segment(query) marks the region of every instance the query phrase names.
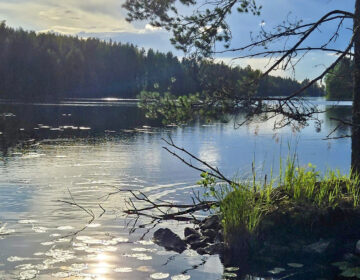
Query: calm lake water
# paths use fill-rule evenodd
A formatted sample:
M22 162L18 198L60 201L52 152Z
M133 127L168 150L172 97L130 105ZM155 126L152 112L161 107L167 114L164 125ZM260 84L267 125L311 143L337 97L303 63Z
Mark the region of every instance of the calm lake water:
M350 163L350 138L333 141L323 140L338 124L330 118L350 116L352 106L350 102L332 103L319 99L314 101L321 107L332 110L320 116L323 122L321 131L317 133L312 125L296 132L289 128L273 132L271 123L261 123L234 129L234 123L205 125L200 123L182 127L159 127L156 122L146 120L134 103L115 100L87 100L68 100L59 104L0 104L0 143L1 147L0 180L0 279L96 279L100 280L121 279L169 279L178 280L191 279L202 280L223 279L224 268L218 256L198 256L195 251L187 250L181 254L166 251L151 242L153 227L151 220L142 218L137 221L124 215L125 201L130 195L125 192L107 196L117 190L141 190L152 198L182 203L191 201L191 197L200 173L189 168L165 151L162 138L172 137L175 143L187 149L221 170L229 176L246 177L250 172L253 159L260 174L268 173L271 167L277 169L280 156L286 157L289 147L297 150L300 164L314 163L322 172L328 168L338 168L344 172L348 171ZM185 223L167 222L156 227L167 226L182 236ZM90 215L78 207L67 204L61 201L74 202L94 214L95 218L89 225ZM350 133L344 128L337 131L333 136Z

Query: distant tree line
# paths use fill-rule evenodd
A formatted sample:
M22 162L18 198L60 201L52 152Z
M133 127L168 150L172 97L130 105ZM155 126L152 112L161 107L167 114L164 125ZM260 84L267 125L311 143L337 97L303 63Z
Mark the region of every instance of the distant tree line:
M170 92L176 96L219 89L223 83L234 85L245 76L257 75L259 71L252 70L249 66L245 68L237 67L230 67L223 63L215 63L209 60L199 60L184 58L181 61L170 52L166 54L150 50L146 51L129 44L124 44L110 41L106 42L94 38L86 39L49 33L45 34L15 29L6 26L5 22L0 22L0 98L27 100L48 100L85 97L89 98L108 97L134 98L142 91ZM291 79L270 76L259 84L257 95L266 96L284 96L301 87L301 83ZM319 96L324 94L323 89L316 85L309 89L304 95Z
M329 100L352 100L353 96L353 84L354 62L349 58L345 57L327 74L325 78L326 92L326 98Z

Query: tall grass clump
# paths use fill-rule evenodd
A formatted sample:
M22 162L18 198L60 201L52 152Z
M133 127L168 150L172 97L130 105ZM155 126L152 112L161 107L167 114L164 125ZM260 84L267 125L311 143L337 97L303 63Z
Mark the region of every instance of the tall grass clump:
M201 174L202 178L199 183L206 188L205 195L217 200L219 203L218 211L222 217L223 226L225 234L244 229L251 233L258 225L265 216L282 207L286 212L286 207L295 206L301 206L305 209L309 208L322 209L330 207L334 208L339 207L355 208L359 206L360 200L360 177L351 172L348 174L343 174L338 170L329 170L323 174L316 170L316 166L309 164L305 166L300 166L297 162L297 156L287 156L285 167L282 167L283 163L280 160L280 170L278 176L274 178L271 170L270 179L266 176L261 181L256 177L256 173L253 168L253 177L247 180L237 181L230 185L217 182L215 178L206 173Z

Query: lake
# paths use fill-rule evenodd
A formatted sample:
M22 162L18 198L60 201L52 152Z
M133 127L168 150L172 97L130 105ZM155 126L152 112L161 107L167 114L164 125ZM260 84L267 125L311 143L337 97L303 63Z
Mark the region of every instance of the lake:
M328 112L319 116L322 121L322 128L317 132L312 124L298 131L289 127L275 131L271 122L253 124L234 129L234 122L205 124L199 122L191 125L178 127L162 127L155 121L147 120L131 100L104 99L66 100L57 104L28 104L0 102L0 143L1 147L0 180L0 279L96 279L100 280L121 279L169 279L178 280L191 279L202 280L222 279L224 269L218 256L200 256L195 251L187 250L182 254L166 251L151 242L153 230L162 227L168 227L182 236L186 223L168 222L155 226L148 218L135 219L122 213L127 206L125 202L130 196L127 191L109 195L119 190L141 190L152 199L160 199L180 203L191 202L191 196L198 187L199 173L185 165L162 148L165 144L161 139L171 137L176 144L187 149L212 165L217 167L230 177L246 178L250 174L253 161L261 178L272 169L278 170L280 157L285 158L290 151L297 151L300 166L310 162L323 171L329 168L338 168L343 172L349 172L351 143L349 138L334 140L323 140L338 124L333 118L351 116L351 102L328 102L318 98L312 101ZM350 133L347 128L340 128L332 136L339 136Z

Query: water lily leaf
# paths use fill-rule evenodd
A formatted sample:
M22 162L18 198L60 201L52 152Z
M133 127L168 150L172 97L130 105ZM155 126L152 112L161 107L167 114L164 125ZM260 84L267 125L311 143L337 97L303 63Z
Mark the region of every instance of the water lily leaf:
M225 272L224 274L223 272L223 277L228 278L226 277L232 278L236 278L237 276L237 274L235 273Z
M190 275L185 275L181 274L179 275L175 275L171 277L171 280L187 280L191 278Z
M169 277L170 275L167 273L154 273L149 276L153 279L165 279Z
M351 277L355 277L356 275L356 274L353 268L350 268L344 271L340 274L341 276L349 278Z
M337 267L341 270L344 270L348 268L349 267L349 263L344 261L342 262L338 262L332 263L332 265Z
M237 267L227 267L226 266L225 271L232 272L237 271L240 269Z
M283 268L275 267L275 268L269 271L268 272L272 274L278 274L285 271L285 269Z
M289 263L287 264L289 267L296 268L301 268L305 265L298 263Z

